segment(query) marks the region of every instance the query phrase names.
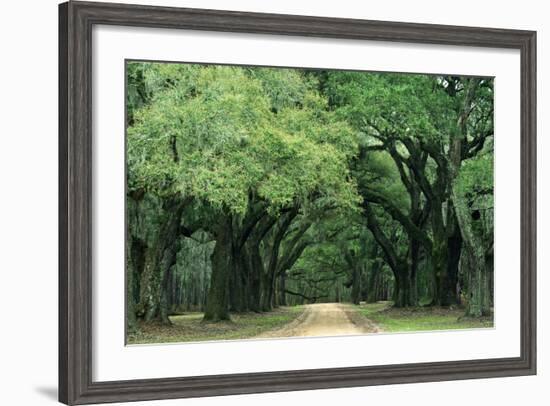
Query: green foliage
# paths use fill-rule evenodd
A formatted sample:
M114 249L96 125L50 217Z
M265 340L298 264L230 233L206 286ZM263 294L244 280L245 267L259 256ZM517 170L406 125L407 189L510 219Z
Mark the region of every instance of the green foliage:
M251 193L266 201L275 209L287 206L294 201L307 201L313 193L323 196L335 204L353 206L358 201L354 184L349 178L347 158L355 153L354 132L343 122L338 120L328 111L322 97L309 89L309 81L297 71L287 70L259 69L252 74L243 68L222 66L204 66L186 65L184 70L178 65L148 64L142 67L141 75L146 78L144 87L157 89L151 103L134 112L134 123L128 130L128 168L130 189L145 189L156 194L190 196L215 208L241 214L246 211ZM181 75L178 80L167 81L165 76ZM271 93L265 91L266 86L271 89Z
M408 193L400 177L394 162L390 155L386 152L373 151L367 155L363 161L359 163L357 168L354 173L354 177L360 186L363 185L380 192L400 209L406 211L410 202Z
M405 135L420 138L431 138L441 136L441 125L448 125L451 112L451 107L443 93L435 90L436 83L433 76L421 75L410 75L383 73L338 72L330 76L327 86L329 94L333 104L340 106L339 113L350 120L354 126L367 134L387 135Z
M457 180L457 186L460 190L461 194L468 197L470 201L470 207L478 209L493 209L493 154L484 154L467 160L462 163Z
M258 80L261 84L270 102L270 107L275 114L286 108L298 108L304 104L304 96L308 94L314 90L315 83L311 80L307 78L300 72L296 70L275 68L249 68L245 70L251 78Z
M493 154L487 153L465 161L462 164L456 184L460 195L465 197L469 208L473 216L473 228L484 241L487 246L492 246L493 242L494 202L493 192L494 176L493 177L494 167Z

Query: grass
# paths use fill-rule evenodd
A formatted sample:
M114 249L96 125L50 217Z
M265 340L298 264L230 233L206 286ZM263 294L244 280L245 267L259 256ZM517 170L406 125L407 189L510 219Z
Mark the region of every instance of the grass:
M215 340L227 340L251 338L268 331L279 328L289 323L299 316L304 310L302 306L281 307L267 313L244 313L231 315L231 321L214 323L202 322L203 313L193 312L170 317L172 325L168 325L144 323L140 325L139 333L128 335L128 344L142 344L188 342Z
M252 338L269 331L278 329L293 321L305 311L303 305L293 307L282 307L266 313L243 313L231 315L231 321L214 323L207 323L202 321L203 313L193 312L169 317L173 325L166 325L146 323L140 324L140 331L128 337L128 344L176 343L181 342L192 342L216 340L231 340ZM488 328L494 326L492 317L479 319L463 318L464 309L458 308L453 309L438 307L393 308L391 302L378 302L370 304L363 304L353 307L357 312L377 325L382 332L406 332L482 328Z
M401 332L462 329L483 328L488 328L493 327L493 317L488 317L480 319L464 318L464 310L460 308L424 307L404 308L400 309L391 307L391 302L378 302L370 304L362 304L355 307L359 312L366 317L376 323L383 332Z

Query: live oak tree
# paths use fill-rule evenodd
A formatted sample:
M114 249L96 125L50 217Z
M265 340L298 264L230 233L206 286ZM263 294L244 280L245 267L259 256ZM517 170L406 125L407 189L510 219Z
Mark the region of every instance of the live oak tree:
M453 197L459 226L463 236L465 256L464 261L468 264L467 281L467 291L468 297L466 315L474 317L489 316L492 299L493 261L493 183L492 172L493 162L491 154L486 153L473 159L468 160L462 167L453 187Z

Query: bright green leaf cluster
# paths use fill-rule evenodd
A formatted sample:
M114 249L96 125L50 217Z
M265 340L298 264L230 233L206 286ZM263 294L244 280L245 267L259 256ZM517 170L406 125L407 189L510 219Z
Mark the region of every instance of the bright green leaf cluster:
M141 68L148 88L155 89L149 103L135 111L133 124L128 128L128 180L130 189L143 189L159 195L191 196L216 208L242 214L246 211L251 193L266 201L273 211L296 202L306 202L314 196L327 199L335 205L353 207L358 201L354 183L349 177L348 159L357 152L356 132L327 109L327 101L317 93L311 79L298 70L259 68L253 69L225 66L144 64Z

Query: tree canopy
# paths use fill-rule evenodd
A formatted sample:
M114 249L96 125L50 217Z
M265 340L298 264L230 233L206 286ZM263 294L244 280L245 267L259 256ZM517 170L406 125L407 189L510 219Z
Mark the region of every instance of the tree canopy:
M206 320L227 320L232 311L270 311L274 306L321 301L363 301L392 300L395 306L464 304L468 316L488 315L492 302L493 118L493 81L489 78L161 63L129 62L127 68L128 301L130 330L136 327L136 319L168 321L168 314L180 306L204 310Z

